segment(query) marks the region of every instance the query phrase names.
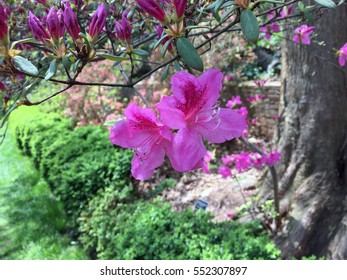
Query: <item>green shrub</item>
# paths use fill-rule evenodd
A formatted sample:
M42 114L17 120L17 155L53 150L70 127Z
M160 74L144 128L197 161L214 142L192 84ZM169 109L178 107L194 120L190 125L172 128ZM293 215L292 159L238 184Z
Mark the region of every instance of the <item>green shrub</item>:
M127 183L130 179L130 168L131 152L126 150L122 150L114 148L108 139L108 132L102 127L91 126L74 129L69 121L61 119L57 114L47 114L36 112L30 116L31 120L17 125L16 133L18 144L25 154L33 158L36 165L54 193L62 203L68 218L69 225L72 230L71 234L75 234L78 227L77 220L82 210L87 206L88 202L99 190L111 185L123 188L120 182Z
M129 202L127 193L130 189L120 192L109 187L105 192L99 193L90 203L87 212L82 213L81 230L81 243L90 250L96 248L96 257L100 259L218 259L276 259L280 253L271 242L267 234L263 232L259 223L255 222L247 224L242 224L234 222L213 223L209 214L201 211L195 212L188 210L178 213L170 210L170 204L164 203L157 199L151 202L138 200L133 203Z

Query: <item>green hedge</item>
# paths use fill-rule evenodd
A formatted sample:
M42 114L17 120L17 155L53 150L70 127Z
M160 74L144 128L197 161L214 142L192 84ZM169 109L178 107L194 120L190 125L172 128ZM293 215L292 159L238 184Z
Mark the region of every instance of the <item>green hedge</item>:
M112 146L108 138L108 133L105 128L92 126L73 129L70 120L63 119L53 113L47 114L36 112L27 120L17 126L16 133L17 143L24 153L32 158L53 191L62 203L67 214L69 225L75 234L78 227L77 220L81 212L87 205L89 200L96 194L99 189L103 189L108 186L116 186L123 189L130 181L130 163L132 155L130 151L118 149Z
M164 203L158 199L151 201L144 201L138 200L133 203L129 203L127 194L132 189L124 189L120 192L110 187L91 200L86 212L82 212L81 229L81 241L85 248L92 250L96 249L95 254L98 259L140 259L167 259L171 260L178 259L190 259L194 260L203 259L276 259L280 254L262 228L259 222L254 222L246 224L242 224L235 222L213 223L210 216L204 212L188 210L179 213L170 210L170 204Z

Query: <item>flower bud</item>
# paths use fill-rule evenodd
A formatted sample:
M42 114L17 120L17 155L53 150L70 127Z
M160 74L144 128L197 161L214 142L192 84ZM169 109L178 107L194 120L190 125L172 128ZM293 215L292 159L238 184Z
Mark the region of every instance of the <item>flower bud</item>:
M115 25L116 33L118 37L121 41L126 41L130 42L131 40L131 35L132 27L130 23L127 19L126 17L126 13L124 14L123 12L122 20L120 21L115 21Z
M160 25L157 25L155 26L158 36L159 41L163 35L164 37L164 28ZM168 36L162 40L161 43L162 45L166 45L165 44L169 39L170 41L170 37ZM168 50L171 51L172 49L173 48L171 42L168 47Z
M137 2L141 9L146 13L147 13L158 20L162 22L165 22L165 13L161 6L154 0L137 0Z
M57 13L54 8L55 7L52 7L49 12L46 19L46 24L49 32L51 36L54 40L58 40L60 38L64 35L64 34L65 33L61 34L60 26L61 28L60 20Z
M77 40L79 38L80 28L78 24L77 18L75 13L72 10L70 6L71 5L66 5L65 8L63 15L65 26L67 31L72 38L73 40Z
M35 38L36 39L41 41L45 43L45 41L50 39L50 37L48 33L45 29L42 23L35 15L30 12L29 13L29 26L31 29Z
M186 8L187 2L187 0L174 0L174 4L176 12L178 18L181 18L184 14Z
M106 21L106 10L103 2L98 7L92 18L91 22L89 26L89 30L88 32L90 36L94 39L98 37L105 25Z

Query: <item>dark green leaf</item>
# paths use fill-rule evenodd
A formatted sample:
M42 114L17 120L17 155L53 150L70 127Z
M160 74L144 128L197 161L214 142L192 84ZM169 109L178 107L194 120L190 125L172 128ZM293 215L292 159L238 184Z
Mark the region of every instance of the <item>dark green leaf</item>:
M322 6L329 8L336 8L336 4L331 0L315 0L316 3Z
M134 53L141 56L149 56L149 53L146 51L142 49L134 49L133 52Z
M52 60L54 61L51 61L49 68L46 73L45 78L45 80L48 80L55 75L57 68L57 60Z
M178 61L176 59L174 62L174 66L176 70L177 71L181 71L182 70L180 65Z
M305 11L304 13L304 17L308 20L310 21L314 21L314 16L311 12Z
M185 63L192 68L202 72L204 68L203 63L196 49L190 41L185 38L182 37L177 39L177 50L183 61Z
M80 63L80 60L77 60L72 66L72 70L75 74L77 71L78 67Z
M62 62L64 66L67 70L70 70L72 62L71 61L68 57L64 56L62 58Z
M15 66L22 70L24 72L29 73L27 74L37 75L39 74L38 69L28 60L20 56L16 56L12 58L14 62Z
M241 17L241 28L244 35L247 40L254 43L257 42L259 35L259 25L255 16L251 10L247 9L242 12Z
M168 75L169 71L170 64L166 65L166 66L161 76L161 81L164 81Z
M98 53L100 52L96 53L97 55L109 60L115 61L119 61L120 62L126 60L127 60L127 58L120 56L115 56L110 54L102 53Z
M161 53L161 55L162 59L165 55L172 40L171 39L167 41L162 48Z

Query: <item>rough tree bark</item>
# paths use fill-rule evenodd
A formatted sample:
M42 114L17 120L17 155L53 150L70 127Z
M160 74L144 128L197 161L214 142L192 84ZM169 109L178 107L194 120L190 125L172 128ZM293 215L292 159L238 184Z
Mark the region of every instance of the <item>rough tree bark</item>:
M331 259L347 259L347 69L338 66L337 59L331 48L340 48L347 40L347 4L337 9L325 11L315 26L318 35L314 40L326 42L326 46L318 46L314 44L308 46L295 44L288 40L284 42L282 54L282 91L280 112L282 119L275 137L282 153L283 164L278 167L279 183L281 198L281 213L284 223L281 230L275 240L284 258L308 256L312 255L321 256ZM272 178L268 177L263 185L263 194L270 191ZM287 37L293 37L291 32Z

